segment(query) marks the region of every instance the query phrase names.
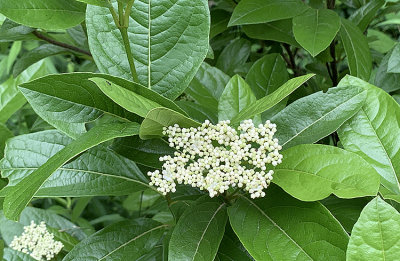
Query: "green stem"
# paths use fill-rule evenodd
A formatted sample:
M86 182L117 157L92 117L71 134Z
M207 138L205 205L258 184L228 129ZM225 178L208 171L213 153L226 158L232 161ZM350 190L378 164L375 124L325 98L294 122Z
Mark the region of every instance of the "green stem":
M131 49L127 32L128 27L119 27L120 30L125 48L129 64L132 76L134 81L138 83L140 83L139 82L135 66L134 61L134 60Z

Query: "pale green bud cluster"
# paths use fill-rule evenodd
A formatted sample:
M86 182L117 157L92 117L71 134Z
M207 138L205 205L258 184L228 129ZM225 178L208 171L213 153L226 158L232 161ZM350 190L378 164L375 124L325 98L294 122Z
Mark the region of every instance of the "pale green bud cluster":
M53 258L60 252L64 245L60 242L54 240L54 235L48 232L46 225L43 221L38 225L32 220L30 226L24 226L24 231L22 235L18 237L14 235L14 238L10 245L12 249L28 254L33 258L40 261L45 260L50 260Z
M276 131L276 125L268 121L264 125L254 126L252 120L246 120L241 123L237 130L229 126L230 121L222 121L215 125L206 120L199 128L180 128L177 124L164 129L164 135L168 135L169 145L177 149L173 157L169 156L160 157L160 161L164 162L162 170L148 173L151 180L150 185L154 185L163 194L176 191L176 184L187 184L209 192L210 197L214 197L219 193L223 193L231 187L237 187L249 192L252 198L265 196L263 189L267 188L272 179L273 171L266 168L268 164L275 166L282 162L282 156L279 152L282 148L273 137Z

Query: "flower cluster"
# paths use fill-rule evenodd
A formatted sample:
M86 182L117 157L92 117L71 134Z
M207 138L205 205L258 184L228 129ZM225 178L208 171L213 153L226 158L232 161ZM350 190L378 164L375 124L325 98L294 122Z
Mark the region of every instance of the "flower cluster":
M10 245L12 249L28 254L33 258L40 261L45 260L50 260L56 255L60 252L63 247L62 243L54 240L54 235L48 232L46 226L44 222L42 222L38 225L32 220L30 226L24 226L24 231L20 237L15 236L13 240Z
M180 184L187 184L208 191L211 198L226 191L231 187L237 187L249 192L252 198L266 196L263 190L269 185L272 178L273 171L267 169L267 164L277 165L281 163L283 157L279 152L281 147L273 137L277 126L268 121L263 125L255 126L251 120L246 120L241 123L237 130L229 126L230 121L222 121L215 125L206 120L199 128L180 128L177 124L164 129L164 135L168 135L169 145L177 150L172 158L169 154L159 159L164 163L161 171L148 172L151 180L150 185L154 185L163 194L176 191L176 182Z

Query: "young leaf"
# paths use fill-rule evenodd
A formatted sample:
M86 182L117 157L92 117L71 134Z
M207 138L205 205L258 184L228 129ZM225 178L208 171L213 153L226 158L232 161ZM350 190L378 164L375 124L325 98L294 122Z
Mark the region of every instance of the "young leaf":
M396 260L400 251L400 234L395 232L400 230L400 214L397 210L380 198L376 196L363 210L359 218L352 231L347 251L347 261L360 260Z
M207 54L209 45L210 16L207 1L203 0L179 0L175 1L163 0L158 1L136 0L131 10L128 33L133 56L140 83L166 97L174 99L180 95L188 86ZM114 32L118 30L107 7L88 6L86 20L88 31L89 45L96 64L101 72L128 79L132 79L121 34Z
M218 199L210 199L207 195L199 199L186 210L180 218L176 226L173 231L169 246L168 260L184 260L203 261L214 260L224 233L227 220L226 205L227 204Z
M227 120L231 120L236 116L245 108L256 102L256 98L253 93L249 86L239 75L234 75L228 83L225 89L220 98L218 106L218 121ZM259 123L261 119L260 119L258 115L258 119Z
M282 152L283 158L283 162L275 167L275 172L273 181L291 195L303 201L314 201L323 199L327 197L332 193L341 198L350 198L376 195L379 189L380 183L380 178L376 170L357 154L348 152L339 148L333 146L304 144L293 147Z
M339 223L325 207L318 202L305 202L299 201L289 196L278 188L272 186L267 189L265 198L253 200L240 196L234 204L228 208L228 213L230 222L233 229L245 247L254 259L262 261L283 260L344 260L348 240L348 236Z
M326 93L318 92L300 99L292 103L270 120L277 125L277 130L276 137L284 148L288 148L297 144L314 143L335 131L347 120L353 116L360 109L364 102L367 94L363 88L353 86L343 87L330 88Z
M350 71L351 75L358 77L364 80L369 80L372 68L372 59L367 40L360 30L354 24L348 20L341 18L342 24L340 31L340 36L342 40L347 57Z
M233 76L236 72L237 69L245 64L250 55L251 48L251 44L248 40L241 38L237 38L231 42L224 48L217 61L216 66L218 68L230 76Z
M82 22L85 17L85 4L76 1L64 0L48 0L44 1L40 0L16 0L12 1L0 1L0 13L1 13L10 19L18 23L31 27L49 30L66 29L74 26Z
M6 141L13 136L12 132L4 125L0 123L0 159L3 158L4 154L4 150Z
M63 260L66 261L75 261L82 260L89 261L112 260L149 260L144 257L149 254L154 248L161 238L164 232L166 226L150 219L141 218L143 219L130 220L122 221L111 225L103 229L80 242Z
M339 86L359 86L367 89L367 97L365 102L358 113L346 122L338 131L339 136L343 146L346 150L357 153L376 169L381 176L381 184L395 194L400 195L400 148L398 144L400 144L400 106L391 96L384 91L368 83L354 77L346 76L339 84Z
M233 12L229 25L230 26L246 24L252 24L263 23L290 18L294 17L302 13L308 9L307 5L306 5L300 0L241 0Z
M162 132L164 127L172 126L177 123L181 128L197 127L201 125L201 124L177 112L171 110L167 108L155 108L148 113L142 123L140 127L139 137L143 139L159 138L163 136Z
M94 127L88 132L76 139L53 156L44 164L30 175L22 180L18 184L8 191L3 206L5 216L10 219L17 220L20 214L29 202L36 194L45 181L58 169L67 162L81 153L101 143L118 137L122 137L136 135L138 134L139 125L136 123L113 123L111 124L99 125Z
M239 112L230 122L234 125L239 124L243 120L250 119L256 115L261 113L271 108L280 102L294 91L312 77L315 75L313 74L306 75L294 78L288 81L272 93L269 95L262 98L251 104Z
M65 197L127 195L133 192L149 188L148 181L136 165L135 163L116 154L107 148L102 146L98 146L82 154L77 159L67 163L56 170L44 183L40 188L35 196L40 197ZM0 193L0 195L7 195L8 191L26 177L30 175L44 164L52 157L71 143L73 140L67 136L55 130L50 130L31 134L21 135L13 138L8 141L4 159L0 161L0 169L3 178L8 178L8 185Z
M309 9L309 10L294 18L293 19L293 31L296 41L314 57L327 48L334 39L339 30L341 26L340 18L334 11L326 9Z

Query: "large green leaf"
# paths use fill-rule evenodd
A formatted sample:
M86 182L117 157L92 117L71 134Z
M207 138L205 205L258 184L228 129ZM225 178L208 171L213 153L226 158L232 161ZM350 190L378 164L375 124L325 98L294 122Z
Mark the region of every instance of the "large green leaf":
M245 108L251 105L256 102L256 98L248 84L238 75L234 75L228 83L221 96L219 101L218 108L218 121L227 120L231 120L241 112ZM258 116L258 122L260 119Z
M148 113L142 123L140 127L140 131L139 136L143 139L158 138L163 136L162 132L164 127L172 126L177 123L181 128L197 127L201 124L177 112L171 110L167 108L155 108Z
M3 261L38 261L29 255L13 249L9 248L5 248L4 251Z
M356 24L361 31L364 32L375 17L377 11L385 4L385 0L372 0L367 3L358 9L351 15L350 20L355 24Z
M226 203L218 199L210 199L207 195L199 199L186 210L180 218L173 232L169 245L168 260L182 260L205 261L214 260L224 233L227 220L226 207Z
M209 30L210 26L209 9L206 0L178 0L174 1L164 0L157 1L143 0L136 0L131 10L128 32L131 47L140 83L149 88L169 98L173 99L179 96L189 84L206 56L209 45ZM88 6L86 18L90 49L98 68L102 72L132 80L129 66L121 36L108 9L103 7L93 6Z
M27 26L49 30L64 29L72 27L82 22L85 17L85 4L76 1L64 0L48 0L44 1L40 0L15 0L11 1L0 1L0 13L1 13L10 19L16 22Z
M293 31L296 41L314 57L327 48L334 39L339 30L341 26L340 18L334 11L326 9L309 9L309 10L294 18L293 19Z
M215 259L215 261L252 261L255 259L252 259L238 238L234 232L229 224L226 228L224 236L220 244L217 255Z
M359 86L365 88L368 94L365 102L360 111L345 123L338 131L341 142L346 150L354 152L358 154L374 167L381 176L381 184L394 193L400 196L400 185L399 180L400 176L400 107L394 99L384 91L368 83L354 77L347 76L338 84L341 86Z
M45 181L58 169L70 160L81 153L101 143L118 137L122 137L136 135L138 134L139 125L136 123L112 123L110 124L98 125L69 144L53 156L44 164L30 175L25 178L7 192L3 206L5 216L10 219L16 220L29 202L36 194Z
M348 236L339 223L325 207L318 202L303 202L292 198L277 188L272 186L267 189L265 198L253 200L240 196L238 199L228 210L229 219L233 229L243 244L255 260L259 261L280 260L344 260L348 240Z
M360 260L374 260L378 261L393 260L397 260L400 252L400 234L396 232L400 230L400 214L397 210L380 198L376 196L363 210L359 218L352 231L347 251L347 261Z
M4 153L5 143L9 138L13 137L13 135L11 131L4 125L0 123L0 159L3 158Z
M148 188L148 181L135 164L135 163L116 154L106 147L98 146L81 155L77 159L62 166L53 173L40 188L35 196L40 197L64 197L126 195L130 193ZM3 178L8 178L9 182L6 188L1 191L0 195L6 195L8 191L26 177L30 175L49 160L50 158L70 144L73 140L64 134L54 130L50 130L36 133L18 136L8 141L4 159L0 163L0 168Z
M66 261L98 261L102 260L106 261L119 260L150 260L145 258L154 248L161 238L164 232L166 226L150 219L143 219L129 220L118 222L103 229L80 242L63 260Z
M380 177L374 168L358 155L333 146L309 144L305 144L296 146L282 152L283 158L283 162L279 165L275 167L275 172L273 181L291 195L303 201L314 201L323 199L327 197L332 193L341 198L350 198L376 195L379 189L380 183Z
M272 118L271 121L277 124L277 130L276 137L281 145L286 148L299 144L310 143L314 143L335 131L347 120L359 111L365 100L367 94L364 89L356 86L347 86L349 87L331 88L325 94L321 91L302 98L294 102Z
M230 26L236 25L247 24L252 24L263 23L295 17L296 16L307 10L308 7L300 0L242 0L235 8L229 23Z
M341 18L342 24L340 31L340 36L343 43L346 54L351 75L358 77L364 80L369 80L372 68L372 59L367 40L358 27L348 20Z
M250 55L251 48L251 44L248 40L241 38L237 38L228 44L223 50L219 56L216 65L216 67L220 69L224 72L230 76L234 75L240 67L243 67Z
M14 22L9 19L6 19L1 26L0 31L0 42L9 42L23 40L33 40L37 38L32 34L31 33L36 29L28 27Z
M280 102L284 99L299 87L312 77L315 75L313 74L309 74L302 76L291 79L284 84L272 93L269 95L264 97L249 105L245 108L240 111L230 122L234 125L239 124L243 120L250 119L256 115L261 113L271 108Z

